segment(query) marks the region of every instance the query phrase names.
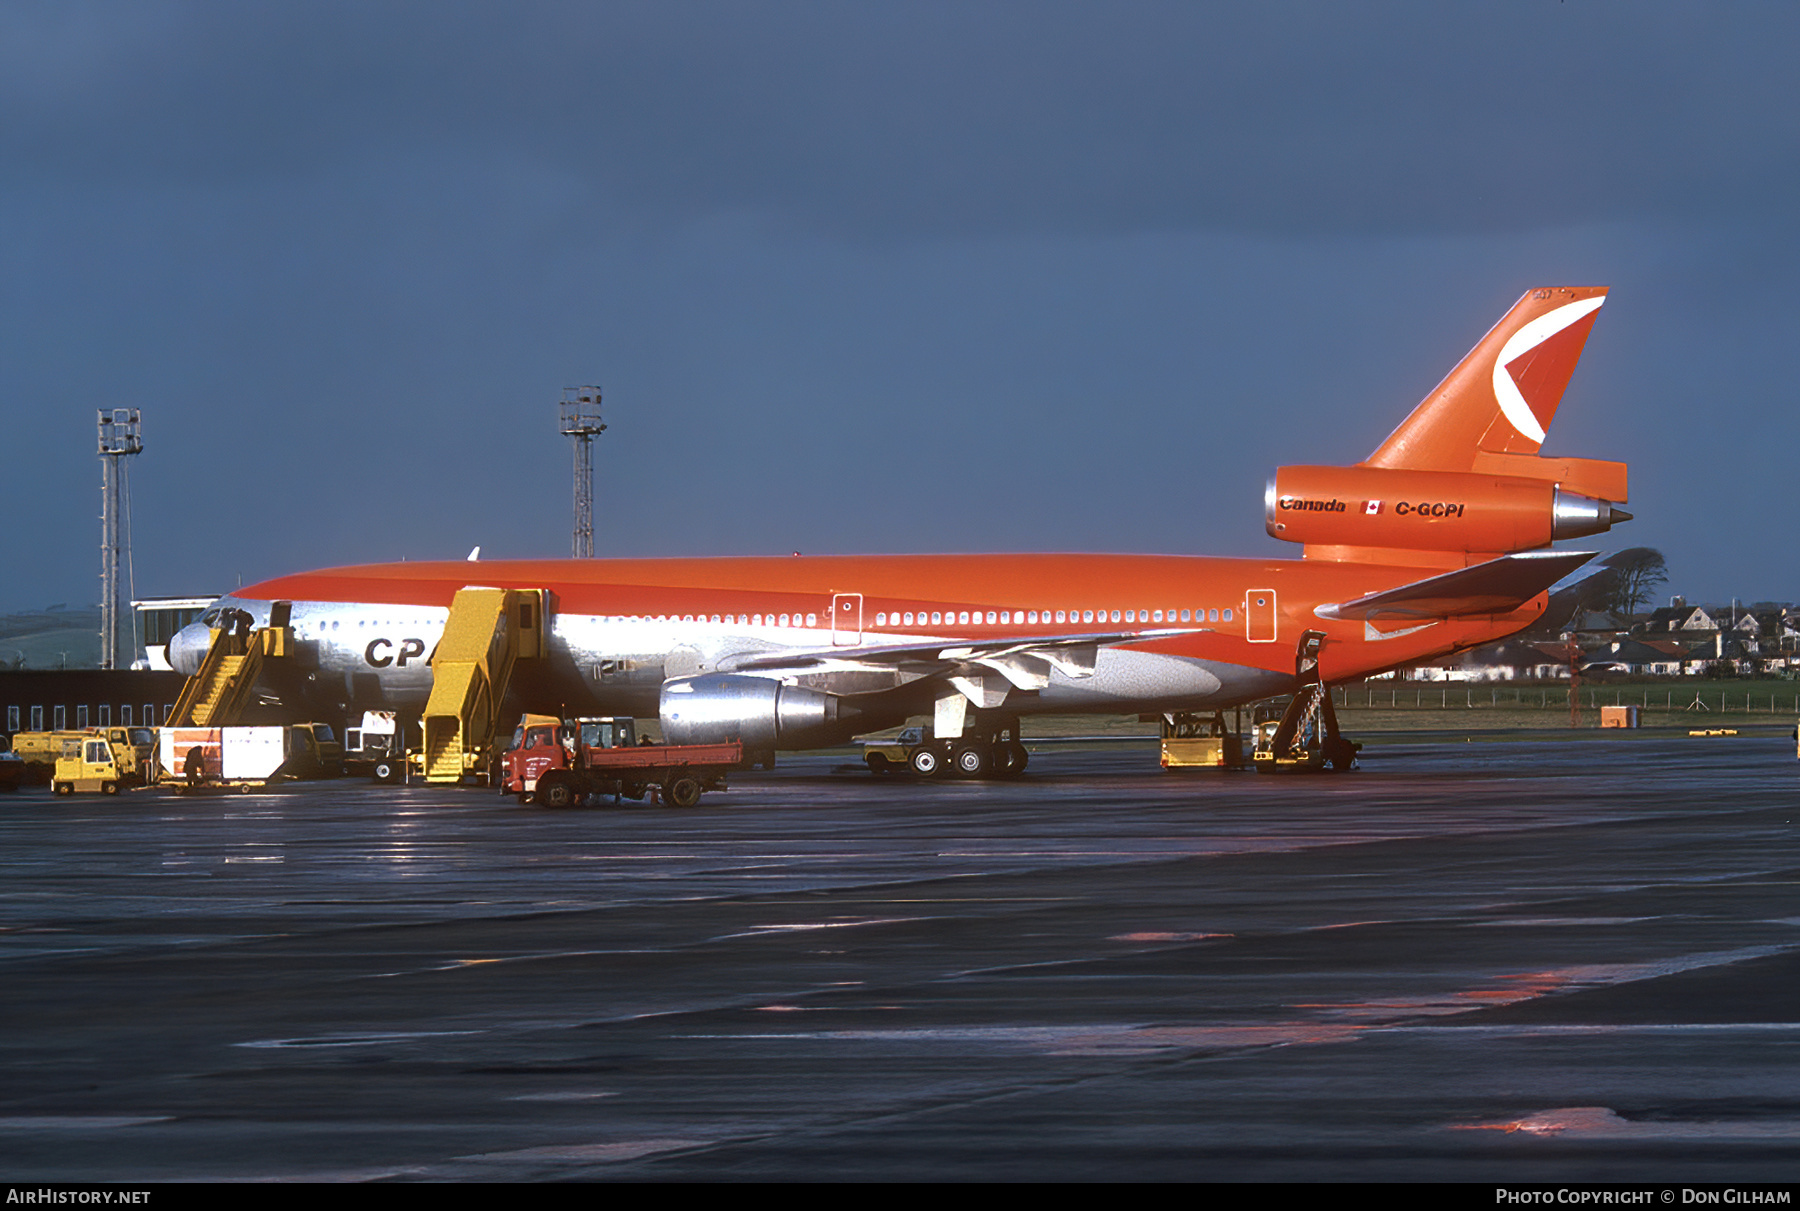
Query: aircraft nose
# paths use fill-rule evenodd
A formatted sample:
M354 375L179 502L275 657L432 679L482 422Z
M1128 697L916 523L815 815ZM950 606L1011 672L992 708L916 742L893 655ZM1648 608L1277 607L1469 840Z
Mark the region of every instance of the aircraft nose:
M180 629L171 639L168 645L167 656L171 667L185 676L193 676L198 670L211 644L211 631L204 623L194 622Z

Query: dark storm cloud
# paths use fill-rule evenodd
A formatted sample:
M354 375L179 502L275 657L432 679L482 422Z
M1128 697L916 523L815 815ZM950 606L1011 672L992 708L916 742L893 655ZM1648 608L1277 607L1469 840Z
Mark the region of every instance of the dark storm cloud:
M1633 464L1631 543L1661 546L1689 596L1794 596L1788 563L1756 528L1719 522L1785 481L1800 427L1788 350L1800 321L1800 248L1791 217L1800 148L1800 9L1767 5L1505 4L170 4L13 1L0 7L0 414L9 563L0 609L91 599L95 585L93 407L143 405L148 449L134 471L140 592L197 592L304 567L404 557L560 555L568 550L569 455L552 422L561 386L600 381L610 409L596 499L602 552L645 555L898 550L1088 549L1294 555L1261 533L1261 481L1275 465L1363 457L1525 288L1602 281L1615 286L1548 448Z
M1798 16L1792 7L1577 3L1288 5L1096 4L394 4L45 6L9 10L1 153L17 172L117 183L122 178L289 178L435 154L461 159L471 172L520 159L575 178L595 198L658 222L750 211L799 227L876 240L1032 230L1106 234L1145 229L1223 228L1285 234L1515 230L1634 218L1695 218L1723 210L1771 216L1799 177L1800 92L1792 66Z

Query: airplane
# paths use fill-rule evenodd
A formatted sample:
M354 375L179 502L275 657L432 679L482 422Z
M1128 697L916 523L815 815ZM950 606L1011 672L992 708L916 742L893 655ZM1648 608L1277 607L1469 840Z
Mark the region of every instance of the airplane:
M1294 692L1306 678L1329 685L1495 642L1543 620L1551 588L1594 556L1550 544L1602 533L1628 518L1625 464L1539 453L1608 288L1563 287L1530 289L1369 457L1355 465L1279 467L1264 495L1268 534L1302 546L1301 559L1094 554L921 555L406 562L334 568L278 577L224 596L170 642L171 664L192 675L221 619L287 620L298 654L283 682L264 688L309 710L420 709L431 690L430 660L457 590L469 585L545 590L550 656L515 674L507 704L659 719L665 740L677 743L741 742L748 754L821 748L926 715L952 769L974 777L1023 770L1018 719L1032 714L1208 712Z

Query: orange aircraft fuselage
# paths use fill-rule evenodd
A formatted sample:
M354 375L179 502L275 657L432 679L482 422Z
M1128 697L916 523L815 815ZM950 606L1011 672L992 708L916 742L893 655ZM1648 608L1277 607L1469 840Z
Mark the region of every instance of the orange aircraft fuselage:
M1310 634L1325 682L1356 678L1495 641L1541 619L1549 586L1589 557L1549 549L1553 540L1601 533L1627 515L1624 466L1537 454L1605 293L1602 287L1530 291L1367 461L1350 467L1282 467L1266 497L1268 533L1304 546L1304 558L1286 560L1090 554L945 555L395 563L331 569L276 578L232 593L170 646L177 667L195 664L220 610L242 610L262 625L281 601L306 673L289 691L355 708L421 704L430 687L429 660L457 589L472 585L549 591L551 657L515 689L522 708L662 716L665 727L695 741L734 739L784 748L813 747L925 713L982 732L1040 711L1154 712L1214 709L1292 690L1299 643Z

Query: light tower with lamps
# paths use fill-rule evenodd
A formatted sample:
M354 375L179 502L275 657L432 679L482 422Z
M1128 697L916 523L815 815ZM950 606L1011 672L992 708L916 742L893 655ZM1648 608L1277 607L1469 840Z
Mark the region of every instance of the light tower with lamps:
M560 411L560 430L574 441L574 516L572 553L575 558L591 558L593 554L592 440L607 428L601 421L601 389L592 385L564 388Z

